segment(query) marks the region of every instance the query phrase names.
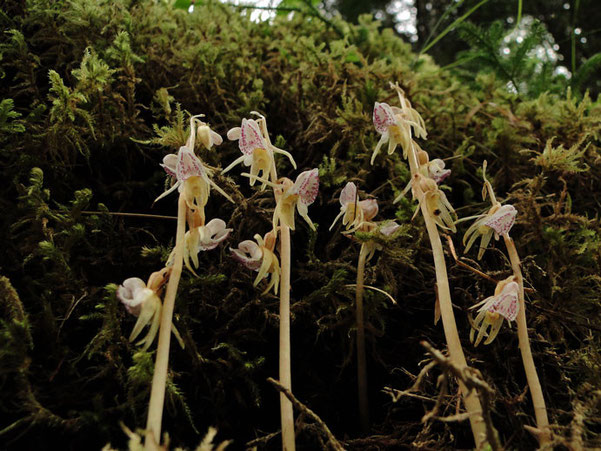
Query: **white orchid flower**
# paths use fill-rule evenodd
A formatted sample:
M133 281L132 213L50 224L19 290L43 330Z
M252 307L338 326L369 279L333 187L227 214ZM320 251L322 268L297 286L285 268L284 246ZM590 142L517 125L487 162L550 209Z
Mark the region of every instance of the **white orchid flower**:
M186 196L186 201L190 209L204 208L207 202L211 186L230 201L235 202L224 191L211 180L212 171L204 165L189 146L181 146L177 154L170 154L165 156L161 165L169 176L174 177L176 180L172 187L159 196L155 201L156 202L176 190L181 193L183 191Z
M501 235L506 237L514 224L517 214L517 210L510 204L503 205L496 200L492 186L486 177L486 169L487 165L485 160L483 167L483 171L484 185L482 193L484 200L489 193L492 205L487 213L481 215L475 216L476 220L468 229L464 235L463 242L465 248L464 252L468 252L471 247L478 238L482 237L477 259L481 259L493 235L497 241Z
M190 264L190 258L195 268L199 268L198 252L210 250L215 248L228 237L232 229L227 227L225 221L218 218L214 218L205 225L193 228L185 234L185 239L184 262L187 268L193 273L195 272Z
M289 178L281 178L274 191L276 200L276 207L274 211L273 222L273 227L275 231L279 224L284 224L290 227L291 231L295 229L294 210L295 206L301 216L308 223L312 230L316 229L308 215L308 208L315 200L317 196L319 188L319 179L318 168L302 172L297 178L294 184Z
M386 103L375 102L373 114L373 120L376 131L382 135L372 155L371 162L372 166L382 146L388 143L388 155L392 154L400 143L403 150L403 156L407 159L408 151L413 141L412 132L418 138L426 138L427 134L424 121L416 110L412 108L410 102L406 99L402 90L396 83L391 86L397 91L401 107L392 107Z
M349 233L359 228L364 222L369 221L375 217L378 212L378 202L374 199L358 200L357 190L356 185L352 182L348 182L341 192L340 197L341 210L328 230L332 230L336 222L342 217L342 222Z
M230 248L233 257L249 269L259 272L252 285L257 286L259 282L271 274L270 282L262 294L267 293L273 286L276 296L278 291L280 276L280 266L279 261L274 252L276 235L273 231L266 234L264 238L257 234L254 237L256 241L248 240L243 241L239 244L237 249Z
M238 164L243 163L246 167L250 166L250 185L253 186L258 176L275 183L275 166L274 153L279 153L287 156L294 168L296 169L296 164L291 154L272 145L268 134L265 117L255 112L252 112L260 117L258 120L250 119L243 119L241 126L230 129L227 134L228 140L238 140L239 147L243 155L230 164L230 165L221 172L226 173ZM263 183L260 189L265 189L267 183Z
M509 322L516 320L519 309L519 286L513 276L498 283L494 295L471 307L472 309L481 306L478 310L478 314L474 321L470 335L470 341L474 342L475 331L478 330L478 334L475 341L475 346L478 346L484 336L489 335L484 344L489 345L496 337L502 325L504 318ZM490 331L486 331L490 325Z
M159 327L162 308L162 304L159 295L170 271L169 267L154 273L150 277L147 284L141 279L135 277L126 279L116 292L116 296L124 305L127 311L138 318L129 338L130 342L135 340L139 335L146 325L150 325L149 330L145 337L136 344L142 345L142 351L147 350L155 339ZM184 347L181 337L173 325L172 331L180 343L181 346Z

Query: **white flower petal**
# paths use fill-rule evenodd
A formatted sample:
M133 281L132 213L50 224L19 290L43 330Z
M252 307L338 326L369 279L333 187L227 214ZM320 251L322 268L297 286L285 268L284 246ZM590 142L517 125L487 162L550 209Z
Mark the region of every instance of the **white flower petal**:
M344 209L348 203L354 203L357 199L357 190L356 185L352 182L348 182L345 186L341 192L340 197L340 203Z
M375 217L379 211L379 207L376 199L367 199L359 202L358 204L363 212L365 221L369 221Z
M167 174L172 177L176 177L176 168L178 156L175 154L168 154L163 158L163 162L161 165Z
M210 132L213 145L221 145L223 142L223 138L219 134L212 130Z
M239 127L234 127L227 132L227 138L230 140L236 140L240 139L241 133L241 128Z
M394 221L390 221L392 222L388 222L382 226L379 230L383 235L388 236L392 235L395 231L399 229L401 226Z
M239 245L237 249L230 248L233 257L249 269L257 271L260 268L263 255L262 249L252 240L246 240L238 244Z

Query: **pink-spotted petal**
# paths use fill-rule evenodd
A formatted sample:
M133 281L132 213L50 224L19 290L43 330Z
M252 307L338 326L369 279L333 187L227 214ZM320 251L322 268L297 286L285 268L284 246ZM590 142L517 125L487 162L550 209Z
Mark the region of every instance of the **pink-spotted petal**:
M355 203L357 199L357 190L356 185L352 182L348 182L345 186L341 192L340 197L340 204L344 207L350 203Z
M176 168L178 159L178 155L174 154L168 154L163 158L163 162L161 165L167 174L172 177L176 177Z
M176 169L177 180L182 182L193 176L203 176L204 172L204 169L201 162L191 149L183 145L178 152L178 159Z
M388 129L389 126L396 124L396 122L393 111L389 105L385 103L376 102L374 108L373 115L373 119L374 125L377 131L381 134L385 133Z
M493 229L497 235L505 235L509 232L515 221L515 218L517 214L517 210L511 205L507 204L499 208L495 213L485 220L483 224Z
M498 313L509 321L513 321L516 319L519 309L519 304L518 295L519 287L516 282L509 282L504 288L500 294L496 296L494 301L490 307L489 311Z
M256 121L252 119L248 120L243 118L241 129L241 133L239 143L239 147L242 152L247 155L251 155L255 149L260 148L265 149L268 147L261 133L260 127Z
M314 167L314 169L302 172L297 178L292 189L292 194L299 194L300 202L307 206L312 204L315 200L318 194L319 186L319 178L318 169Z

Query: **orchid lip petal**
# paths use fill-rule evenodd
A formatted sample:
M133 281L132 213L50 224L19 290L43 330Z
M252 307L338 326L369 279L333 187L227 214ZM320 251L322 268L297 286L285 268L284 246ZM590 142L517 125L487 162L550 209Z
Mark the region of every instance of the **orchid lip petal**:
M302 172L297 178L290 193L299 195L299 201L305 205L311 205L315 200L318 194L319 188L319 178L318 169L316 168Z
M358 201L358 205L363 212L364 218L365 221L369 221L374 218L377 214L379 210L378 203L376 199L366 199L359 202Z
M389 126L396 124L396 120L393 112L391 108L388 104L376 102L374 108L373 115L373 119L374 125L377 131L381 134L385 133L388 129Z
M178 156L175 154L168 154L163 158L163 162L164 163L160 164L168 175L172 177L176 177L176 169Z
M185 146L179 148L176 172L178 181L182 182L193 176L198 176L202 177L205 175L205 171L201 162L191 149Z
M496 234L501 235L505 235L509 232L513 225L517 214L517 211L512 205L508 204L499 208L497 211L484 221L484 225L488 226L494 230Z
M268 147L262 135L261 130L257 122L253 119L243 119L241 128L241 132L239 142L239 149L245 154L252 154L254 150L258 148L267 149Z
M219 134L212 130L210 130L210 134L213 146L214 145L221 145L223 142L223 138Z
M240 242L237 249L229 248L232 253L232 257L241 263L249 269L257 271L260 267L263 256L263 252L259 245L250 239Z
M516 318L519 311L519 296L518 298L519 285L515 282L510 282L505 286L500 294L496 296L494 301L488 310L493 311L498 313L509 321L514 321Z

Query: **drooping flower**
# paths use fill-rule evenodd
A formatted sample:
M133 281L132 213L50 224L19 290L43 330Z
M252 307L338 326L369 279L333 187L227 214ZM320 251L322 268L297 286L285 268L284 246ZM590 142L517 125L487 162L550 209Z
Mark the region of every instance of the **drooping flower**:
M241 126L230 129L227 134L229 140L238 140L239 147L243 155L230 164L230 165L221 172L226 173L238 164L242 163L246 166L250 166L250 185L253 186L258 177L269 180L275 184L275 168L274 153L279 153L287 156L294 168L296 169L296 164L291 154L272 145L268 134L265 117L255 112L252 112L260 117L258 120L250 119L243 119ZM267 183L263 183L260 189L265 189Z
M517 211L511 204L502 205L497 200L491 184L486 177L487 162L483 161L483 176L484 184L482 192L483 200L488 195L491 201L492 205L488 212L484 214L476 216L476 221L469 227L464 236L463 242L467 253L478 237L481 237L481 243L477 259L481 259L494 233L495 241L501 236L507 236L514 223L517 215Z
M195 227L186 232L184 244L185 248L184 253L184 263L189 270L194 273L190 263L190 258L195 268L199 267L198 252L210 250L215 248L228 237L232 229L227 228L225 221L218 218L214 218L205 225Z
M386 237L393 235L401 226L394 221L387 220L380 222L368 222L364 223L364 231L374 233L378 233ZM363 244L367 249L366 262L370 261L377 250L382 250L384 246L374 239L364 242Z
M451 169L445 169L445 162L440 159L435 159L430 161L427 152L421 149L417 143L413 142L414 149L416 153L419 167L419 171L423 176L431 179L438 184L442 183L451 173ZM393 203L399 202L412 187L413 177L400 194L394 199Z
M416 173L412 181L412 187L414 195L420 202L424 201L427 209L432 216L439 227L456 232L455 222L452 216L456 214L448 200L444 192L438 188L437 183L431 178L424 176L420 173ZM420 210L416 209L416 214Z
M215 132L205 123L199 121L199 124L196 130L196 135L204 147L209 150L215 145L222 145L223 139L219 134Z
M478 334L475 340L475 346L478 346L484 336L488 336L484 343L486 345L490 344L496 337L502 325L504 318L509 322L516 320L519 309L519 286L513 276L498 283L494 295L471 307L472 309L479 307L477 316L475 319L470 332L470 341L474 344L474 339L475 331L478 330Z
M249 269L259 272L252 285L257 286L259 282L271 274L270 282L262 294L267 293L273 286L276 296L278 291L280 276L280 266L279 261L274 252L275 246L276 234L272 231L266 234L264 238L257 234L254 237L255 241L249 240L243 241L239 244L237 249L230 248L233 257Z
M341 192L340 197L341 210L328 230L332 230L336 222L342 217L342 222L345 227L350 233L360 227L363 222L370 221L374 218L378 211L378 205L376 199L366 199L359 202L356 185L352 182L348 182Z
M427 134L424 121L416 110L412 108L410 102L406 99L402 90L397 84L393 84L392 87L397 91L401 107L392 107L386 103L375 102L373 114L373 120L376 131L382 135L372 155L371 162L372 166L382 146L388 143L388 155L392 154L400 143L403 150L403 156L407 159L408 152L413 140L412 133L418 138L426 138Z
M428 163L428 174L430 178L431 178L438 184L442 183L451 173L451 169L445 169L445 162L441 159L434 159Z
M213 146L222 144L223 138L209 127L208 124L199 119L205 116L204 114L199 114L190 117L190 133L185 145L185 146L194 151L197 137L201 144L209 151Z
M275 231L280 223L289 226L291 230L295 230L295 225L294 212L295 206L301 216L308 223L313 231L315 227L308 215L308 206L314 202L317 196L319 187L319 179L318 168L302 172L297 178L294 184L289 178L283 178L279 180L274 191L276 202L273 219L273 227Z
M500 236L508 234L515 221L517 211L511 204L502 205L498 203L491 207L487 213L481 216L469 227L464 236L463 241L466 254L478 238L481 237L481 242L477 258L481 259L493 235L497 241Z
M135 340L139 335L145 326L150 325L149 331L145 337L136 344L143 344L142 350L147 350L153 342L158 330L160 322L162 306L161 300L159 295L166 280L170 272L170 268L164 268L163 270L153 273L150 277L147 284L141 279L135 277L126 279L116 292L116 296L124 305L127 311L138 318L129 338L130 342ZM183 348L183 342L176 329L172 328L173 332Z
M196 156L191 147L185 146L181 146L177 154L170 154L165 156L161 165L168 175L176 179L172 187L158 197L155 202L161 199L177 189L180 194L183 190L188 208L193 210L198 208L203 209L207 202L211 186L230 201L234 202L224 191L211 180L211 170L203 165L200 159Z

